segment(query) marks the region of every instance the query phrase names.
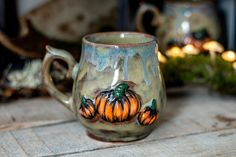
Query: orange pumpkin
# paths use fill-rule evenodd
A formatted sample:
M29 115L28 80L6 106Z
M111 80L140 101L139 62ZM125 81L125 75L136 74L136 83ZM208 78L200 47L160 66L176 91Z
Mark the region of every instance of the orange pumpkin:
M122 122L127 121L131 119L139 112L141 104L140 97L133 91L129 89L129 85L126 83L120 83L113 89L106 91L104 91L98 94L95 100L95 104L97 108L97 111L103 120L110 122Z
M93 119L96 115L97 111L96 113L96 109L95 106L92 100L91 99L87 99L84 97L83 96L81 105L79 111L79 112L84 118L89 119Z
M138 120L140 124L145 126L154 123L154 122L158 117L158 112L156 108L156 101L154 98L151 104L151 106L146 106L140 113L138 117Z

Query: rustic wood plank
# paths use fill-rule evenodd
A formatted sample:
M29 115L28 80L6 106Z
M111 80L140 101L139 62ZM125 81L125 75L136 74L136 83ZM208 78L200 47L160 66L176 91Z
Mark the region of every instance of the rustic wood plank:
M6 123L11 122L15 119L12 119L11 115L7 112L5 105L0 105L0 125Z
M113 147L119 147L123 145L130 145L158 140L174 138L178 138L178 137L207 132L236 128L236 105L235 107L236 98L230 97L219 97L217 94L209 95L207 90L203 88L197 88L189 91L189 89L176 92L180 95L176 97L173 96L168 99L168 105L158 128L154 130L152 134L143 140L131 143L106 143L93 140L86 136L85 129L77 122L69 122L61 124L46 126L32 128L12 131L12 134L17 141L19 145L25 152L31 156L44 156L61 155L86 152ZM46 115L48 106L47 106L43 109ZM0 144L5 142L0 140ZM44 116L43 112L40 116Z
M67 152L76 151L87 150L88 145L89 146L92 148L97 148L97 145L93 146L94 144L93 142L91 143L90 144L91 140L85 135L84 130L80 125L81 124L73 123L75 124L70 123L69 124L65 124L63 125L64 127L62 129L61 125L58 125L54 127L46 128L36 128L35 127L34 132L38 134L38 135L53 152L53 153L58 154Z
M0 104L0 131L4 131L13 130L21 128L26 128L34 126L38 126L43 125L57 123L74 120L75 118L72 113L63 107L60 103L53 99L45 98L35 98L37 99L25 100L19 100L15 102Z
M38 136L32 129L28 129L28 130L23 129L16 132L12 132L12 134L16 140L21 142L19 143L24 150L30 155L28 156L41 156L45 154L52 154L52 152Z
M0 147L0 156L3 157L8 157L8 156L4 148Z
M137 144L110 148L87 152L67 155L61 157L88 157L95 156L118 157L122 156L129 157L140 156L157 157L155 156L162 157L170 156L179 157L211 157L215 156L220 157L236 157L236 129L230 129L228 130L223 130L219 131L200 134L186 136L182 136L174 138L158 140L154 140L147 142L135 143Z
M0 133L0 156L3 157L26 157L28 156L20 146L18 142L12 135L10 132L4 132Z
M186 88L181 89L174 92L169 96L165 112L161 121L157 129L155 129L153 133L147 138L150 139L156 138L157 135L159 138L172 137L177 136L194 133L198 133L202 132L219 130L227 128L236 128L236 105L235 107L236 98L227 96L223 97L218 95L214 93L210 94L208 90L204 88L197 87L192 89Z

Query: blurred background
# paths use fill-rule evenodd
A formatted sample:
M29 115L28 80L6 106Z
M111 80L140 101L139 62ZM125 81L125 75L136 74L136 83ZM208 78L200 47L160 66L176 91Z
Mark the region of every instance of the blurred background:
M4 101L13 100L20 97L30 97L46 95L41 79L41 62L45 53L45 45L49 44L55 47L65 49L73 54L78 61L80 57L81 40L84 35L95 32L114 31L139 31L148 33L156 36L159 43L159 48L164 57L168 58L168 53L165 53L169 48L174 46L183 47L190 44L199 51L205 51L203 44L209 41L217 41L226 50L236 51L236 0L98 0L6 0L0 0L0 102ZM59 65L57 61L52 68L54 81L58 84L58 88L62 90L71 90L72 81L65 78L66 69L62 62ZM177 85L186 83L179 83L177 77L174 81ZM173 79L166 82L173 83ZM234 58L231 62L235 62ZM235 77L235 70L233 72Z

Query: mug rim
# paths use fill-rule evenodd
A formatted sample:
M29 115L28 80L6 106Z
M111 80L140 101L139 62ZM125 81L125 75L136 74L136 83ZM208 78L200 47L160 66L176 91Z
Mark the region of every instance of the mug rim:
M157 40L155 36L148 34L140 32L121 31L113 31L111 32L101 32L89 34L84 36L82 39L83 44L91 45L91 46L108 47L129 47L142 46L146 46L154 42L157 43ZM150 39L150 41L146 41L137 43L115 43L117 44L109 43L103 43L95 42L88 40L88 38L97 36L106 35L111 35L114 34L122 34L139 35Z

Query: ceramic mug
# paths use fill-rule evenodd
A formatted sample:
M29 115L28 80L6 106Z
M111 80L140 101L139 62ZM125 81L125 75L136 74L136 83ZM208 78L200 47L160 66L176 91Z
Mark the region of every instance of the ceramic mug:
M156 53L157 49L157 45L155 37L143 33L127 32L109 32L105 33L97 33L88 35L83 38L81 59L77 64L75 60L68 52L47 46L47 53L43 61L43 79L49 93L55 97L67 107L71 111L75 114L81 123L86 128L88 135L99 140L110 141L131 141L141 139L149 135L153 128L157 125L160 113L166 101L166 95L162 76L159 67ZM68 64L68 73L74 80L72 95L68 96L59 91L54 85L50 73L50 67L53 60L60 59L64 61Z
M142 3L137 13L136 24L138 30L142 32L147 32L143 25L143 18L145 13L149 11L153 14L153 19L151 24L156 27L156 35L159 40L159 47L163 53L168 49L168 46L174 44L181 45L192 44L198 47L202 45L208 38L215 40L219 40L221 36L221 30L218 17L216 7L215 9L215 4L213 0L166 0L164 4L164 9L163 13L160 13L159 9L153 5L145 3Z

